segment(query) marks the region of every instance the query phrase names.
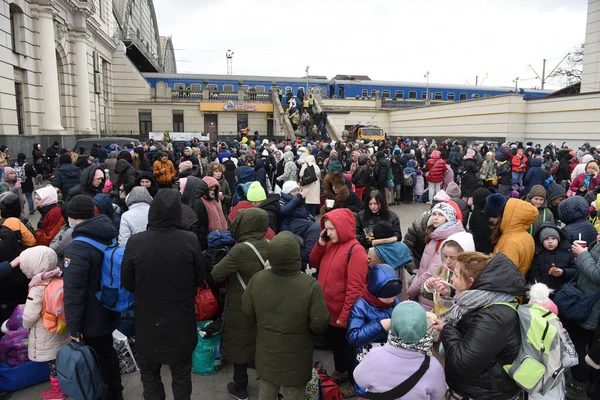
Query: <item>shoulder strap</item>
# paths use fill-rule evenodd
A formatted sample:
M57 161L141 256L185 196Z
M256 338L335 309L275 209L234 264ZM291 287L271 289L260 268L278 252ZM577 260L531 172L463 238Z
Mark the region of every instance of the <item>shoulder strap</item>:
M259 252L254 245L249 242L242 242L245 244L249 246L254 252L257 256L261 262L264 268L267 266L265 261Z
M370 400L381 400L396 399L404 397L421 379L424 375L428 369L430 364L430 356L425 355L423 362L417 371L414 373L406 380L399 385L392 389L386 392L380 393L374 393L368 392L367 395Z
M517 307L518 307L516 302L496 302L487 305L483 307L486 308L487 308L493 305L504 305L509 307L516 311L517 311Z
M348 252L348 257L347 262L348 264L351 258L353 248L357 245L355 244L357 243L353 244L350 248Z
M85 243L89 244L101 251L105 253L109 246L107 246L97 241L87 237L85 237L79 236L72 240L77 241L81 241Z

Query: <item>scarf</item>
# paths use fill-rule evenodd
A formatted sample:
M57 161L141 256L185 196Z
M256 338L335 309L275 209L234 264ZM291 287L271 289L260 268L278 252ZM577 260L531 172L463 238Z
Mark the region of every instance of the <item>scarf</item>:
M590 183L593 175L585 173L584 176L584 182L583 186L587 189L589 189Z
M227 222L225 218L220 200L210 200L203 196L202 200L207 211L209 227L209 232L216 230L224 231L228 230Z
M412 351L420 352L420 353L431 356L431 351L433 344L433 339L431 335L427 333L418 341L414 343L406 343L400 338L396 336L390 332L388 336L388 344L396 348Z
M389 303L385 303L380 300L379 299L379 298L369 292L367 286L365 286L362 293L361 293L360 297L367 301L369 304L375 307L382 309L387 309L392 308L396 306L396 302Z
M33 276L29 284L29 287L32 287L44 281L60 275L62 274L62 272L58 267L53 269L42 272Z
M470 312L490 304L498 302L509 302L514 300L515 296L506 293L481 290L468 290L458 293L455 297L455 304L447 311L441 314L440 318L447 324L454 326L461 320L463 316Z

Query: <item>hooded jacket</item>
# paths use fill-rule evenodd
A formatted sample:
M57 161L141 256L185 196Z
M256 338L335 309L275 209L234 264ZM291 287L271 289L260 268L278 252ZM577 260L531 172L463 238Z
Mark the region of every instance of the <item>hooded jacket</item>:
M135 185L136 171L130 163L124 159L119 159L116 164L115 172L118 176L117 183L117 190L122 184L125 190L128 194Z
M150 188L146 188L153 199L155 196L159 189L156 181L152 173L150 172L145 171L141 171L138 175L135 180L135 186L141 186L141 180L144 179L150 180L151 184Z
M57 351L71 340L68 331L61 334L52 333L44 329L42 317L44 307L44 299L46 287L46 282L44 281L30 288L26 303L23 312L23 327L29 329L29 334L28 355L30 360L38 362L44 362L55 360ZM57 257L54 251L46 247L41 246L37 246L22 253L20 267L28 279L53 267L56 268L57 262Z
M580 174L585 172L586 167L589 162L594 160L593 156L590 154L585 154L581 159L580 163L576 165L572 172L571 170L570 180L573 181Z
M261 186L262 186L265 193L268 193L267 183L267 176L265 168L265 160L262 158L257 158L255 163L254 170L254 181L256 181L260 182Z
M440 151L434 150L432 153L430 158L428 159L424 169L428 171L427 180L428 182L435 183L442 182L444 178L444 175L447 169L447 166L445 162L441 157Z
M582 252L575 260L575 264L579 272L577 279L577 288L582 291L585 296L592 296L600 292L600 246L595 246L590 250ZM600 302L598 301L593 305L591 314L584 323L579 323L580 326L590 331L595 331L598 324L600 313Z
M122 215L120 224L118 240L121 247L126 247L129 238L137 233L146 231L148 223L148 215L152 202L152 198L146 188L139 186L135 186L127 196L125 200L128 210Z
M355 192L351 191L352 182L347 179L340 173L335 172L326 176L323 182L323 188L326 199L333 199L335 200L333 209L344 208L350 209L354 213L358 213L363 209L364 205L362 201ZM321 215L324 215L328 210L325 204L321 209Z
M77 195L82 194L93 198L97 194L101 193L104 186L104 179L103 177L101 184L97 187L93 186L93 181L96 171L101 171L104 178L104 172L103 169L98 167L91 166L81 171L80 179L80 183L69 191L65 201L66 203L72 198Z
M285 161L284 168L284 173L275 179L282 184L288 180L297 181L298 171L297 167L294 161L294 154L290 151L286 151L283 155L284 163Z
M281 193L279 202L280 206L281 231L284 231L288 230L290 222L294 219L301 219L308 220L312 218L305 205L305 200L300 193L295 196L289 194Z
M465 159L462 161L461 180L461 192L463 197L473 197L474 192L476 191L479 186L478 182L479 168L477 162L473 159Z
M538 216L538 210L531 204L521 200L515 199L508 199L505 205L500 227L501 235L494 249L494 254L502 253L512 261L521 271L525 277L531 265L535 251L535 244L533 238L529 233L529 228L536 220Z
M365 187L371 184L374 178L373 173L373 169L367 164L367 155L360 155L358 158L358 166L354 172L352 177L352 181L356 186L360 188Z
M463 396L480 400L501 400L513 398L521 389L504 371L503 366L512 363L518 355L521 343L521 338L518 313L506 305L494 304L468 312L463 316L456 326L446 325L440 336L446 353L445 362L446 382L452 390ZM512 262L501 253L497 253L469 289L508 293L515 296L524 295L526 290L524 277Z
M96 293L100 291L101 268L105 254L88 243L74 240L66 247L63 277L64 281L64 294L65 314L69 332L75 337L77 332L89 337L94 337L110 335L119 324L119 313L111 311L104 307L96 297ZM117 238L117 231L112 221L104 214L98 216L80 223L74 228L72 235L73 239L80 236L87 237L107 245Z
M272 193L272 194L267 195L266 199L257 207L264 210L268 213L269 219L269 227L273 232L278 233L280 229L280 195Z
M35 236L37 245L49 246L51 242L58 233L65 222L62 215L61 210L57 203L58 201L58 196L55 188L51 186L46 186L35 191L35 194L41 198L41 204L39 208L40 213L42 216L40 221L38 224L39 229L35 232Z
M54 187L58 188L64 195L68 194L71 189L76 186L80 183L80 178L82 171L71 163L60 165L54 173L51 183Z
M309 263L310 255L320 236L321 232L320 223L308 220L298 219L294 219L290 222L288 230L301 239L301 250L302 264L303 270Z
M390 162L385 156L384 152L378 152L376 155L376 161L374 169L374 176L379 190L385 189L388 174L388 170L390 167Z
M214 268L211 273L213 281L220 283L230 278L230 285L227 291L227 296L223 313L224 324L222 329L221 350L224 358L233 363L246 363L254 359L256 343L256 324L253 319L242 312L242 297L244 290L236 275L237 272L246 285L256 273L265 268L253 250L241 242L251 242L266 261L269 244L264 238L268 228L268 215L265 211L257 208L239 210L230 227L230 232L237 243L225 257Z
M319 269L318 280L323 289L330 317L330 324L336 326L336 322L340 320L341 326L346 326L351 308L365 286L368 260L366 252L355 237L355 220L351 210L342 208L331 211L323 215L320 221L321 229L325 229L325 220L329 220L336 229L339 240L335 243L329 241L324 247L317 242L310 255L310 266Z
M368 207L356 214L356 237L367 250L371 246L370 241L368 241L364 233L364 229L367 228L372 229L377 223L385 221L390 223L394 231L394 235L398 241L402 241L402 234L400 225L400 221L396 213L390 210L389 209L387 217L380 214L373 214Z
M542 185L544 180L544 172L542 169L542 158L532 158L529 166L523 180L525 187L524 195L527 195L533 186L538 185Z
M257 373L261 378L280 386L295 387L302 387L312 378L313 336L324 332L329 324L329 317L322 289L316 280L301 272L300 249L297 239L291 232L281 232L268 245L267 255L272 269L258 271L251 280L243 296L242 310L245 315L256 321L257 329L256 360Z
M206 208L201 198L207 195L209 189L207 184L200 178L189 176L187 180L183 194L181 198L182 203L187 205L193 209L197 217L200 230L198 235L202 249L207 249L207 239L209 231L209 223L208 219L209 217Z
M590 212L588 203L582 196L573 196L561 202L558 208L559 218L565 225L562 229L569 243L579 239L581 234L581 240L585 240L589 250L595 245L598 233L588 218Z
M419 266L426 246L425 239L425 234L427 227L427 223L431 215L431 211L426 211L421 216L416 218L409 227L404 237L403 242L407 245L410 250L411 256L414 261L415 265Z
M385 304L378 300L377 293L387 284L393 281L401 281L396 272L384 264L374 266L370 269L369 274L370 280L365 290L357 300L352 307L348 321L348 328L347 337L348 341L356 350L355 364L358 364L357 356L362 355L366 355L371 345L375 343L382 345L387 342L388 333L383 327L380 322L381 320L391 318L393 309L400 301L396 298L391 304ZM359 397L365 397L365 389L355 383L356 395Z
M304 186L305 189L306 187L309 191L305 200L305 204L320 204L321 184L321 172L320 168L316 165L315 159L313 155L307 155L299 173L299 181L301 182L307 168L312 166L318 179L312 183L308 185Z
M153 201L149 211L149 230L130 237L123 258L121 275L123 287L135 294L135 306L136 348L140 362L163 364L172 364L192 355L197 343L195 308L196 288L203 284L205 265L202 249L195 235L180 229L182 216L180 196L174 191L164 190L159 192ZM157 297L157 288L161 289Z

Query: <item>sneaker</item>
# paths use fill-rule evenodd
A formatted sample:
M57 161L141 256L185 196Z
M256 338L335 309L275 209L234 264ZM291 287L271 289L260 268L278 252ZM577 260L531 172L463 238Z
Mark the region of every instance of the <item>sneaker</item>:
M347 372L342 373L336 370L330 375L331 377L338 385L349 381L348 374Z
M227 384L227 390L230 396L235 399L240 400L247 400L248 398L248 393L246 388L241 389L236 386L234 382L231 382Z
M340 392L344 399L350 398L356 396L355 388L353 384L349 382L346 382L341 385L340 386Z

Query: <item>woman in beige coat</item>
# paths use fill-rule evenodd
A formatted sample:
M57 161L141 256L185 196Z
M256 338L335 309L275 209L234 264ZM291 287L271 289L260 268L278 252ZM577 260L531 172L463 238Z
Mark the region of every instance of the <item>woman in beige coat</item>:
M41 393L41 399L57 399L66 397L60 388L56 372L56 357L57 351L71 340L68 332L57 334L44 329L42 318L44 298L47 282L56 277L60 277L61 272L57 265L58 260L55 251L46 246L36 246L23 251L20 256L20 267L22 271L31 281L29 285L30 289L23 313L23 326L29 330L29 336L28 355L30 360L38 362L48 362L50 366L50 375L51 389Z
M299 181L301 184L305 172L308 167L313 166L317 179L315 182L302 187L309 189L309 191L305 199L305 203L307 207L310 214L316 216L318 211L320 207L320 187L321 183L319 178L321 173L320 168L316 165L315 159L313 155L309 155L305 157L305 158L299 174Z

